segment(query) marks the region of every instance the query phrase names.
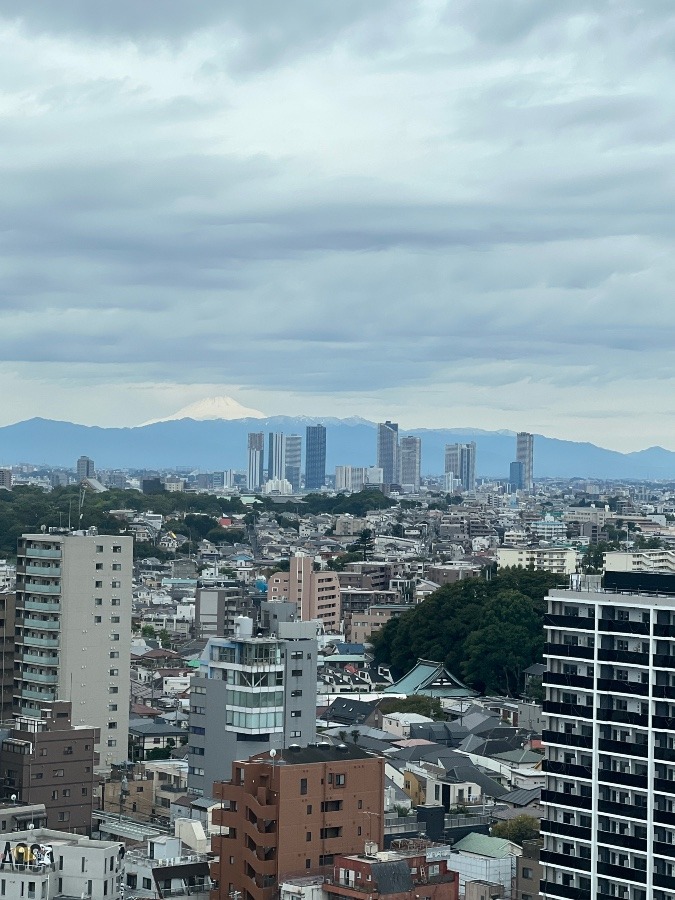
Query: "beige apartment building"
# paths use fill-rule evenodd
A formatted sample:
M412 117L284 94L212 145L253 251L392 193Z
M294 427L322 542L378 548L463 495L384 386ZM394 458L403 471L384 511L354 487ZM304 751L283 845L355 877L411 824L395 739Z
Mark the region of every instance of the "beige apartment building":
M518 567L527 568L531 566L537 571L547 571L563 575L575 574L577 567L577 554L574 549L549 547L545 548L506 548L502 547L497 550L498 558L498 569L509 567Z
M321 620L327 633L338 632L341 616L340 585L338 576L335 572L323 571L315 572L312 558L294 555L290 559L289 572L278 572L270 576L268 583L268 600L284 599L297 604L298 614L302 621Z
M14 681L14 713L41 719L43 709L52 707L58 699L72 703L72 725L100 728L100 761L103 768L127 759L132 594L133 540L130 536L94 535L79 533L25 534L18 541L16 579L16 647Z

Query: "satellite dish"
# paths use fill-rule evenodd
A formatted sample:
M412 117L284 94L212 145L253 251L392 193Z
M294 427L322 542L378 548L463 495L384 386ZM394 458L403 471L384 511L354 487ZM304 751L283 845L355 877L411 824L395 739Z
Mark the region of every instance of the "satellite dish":
M13 801L11 802L15 802L17 798L17 795L14 793L13 792L10 799Z
M277 750L273 748L269 751L269 752L270 757L273 759L275 758L277 754Z
M29 830L33 830L35 827L34 822L33 824L32 822L28 824L28 828Z

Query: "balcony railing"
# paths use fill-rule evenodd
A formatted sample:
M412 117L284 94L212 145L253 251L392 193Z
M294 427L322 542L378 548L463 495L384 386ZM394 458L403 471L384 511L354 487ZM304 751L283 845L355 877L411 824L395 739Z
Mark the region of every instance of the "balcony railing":
M28 564L23 567L23 571L28 575L34 575L47 578L54 577L61 577L61 566L37 566Z
M600 618L598 622L598 631L606 632L645 635L649 634L650 628L650 624L634 621L628 621L605 619Z
M58 674L52 673L39 673L24 669L21 675L24 681L35 682L46 684L56 684L58 681Z
M582 735L563 732L558 732L547 730L542 731L542 739L544 744L572 747L576 747L588 749L592 747L593 739L591 735Z
M58 648L60 643L59 638L51 638L24 634L23 636L17 637L17 642L22 643L28 646L43 647Z
M33 548L27 546L19 550L19 555L23 553L27 557L38 558L57 559L61 558L61 549Z
M23 627L38 630L51 630L49 631L59 630L60 626L60 619L47 620L39 619L27 616L19 624L23 625Z
M40 594L61 594L61 584L47 584L30 581L25 581L23 589L25 593Z
M44 612L61 611L61 605L59 601L44 601L28 599L23 602L23 609L40 612Z

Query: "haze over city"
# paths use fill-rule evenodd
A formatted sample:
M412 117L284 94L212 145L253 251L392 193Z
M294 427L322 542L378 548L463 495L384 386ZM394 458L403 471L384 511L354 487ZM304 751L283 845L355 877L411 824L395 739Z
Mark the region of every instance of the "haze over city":
M194 401L225 394L268 415L393 417L409 428L426 426L524 430L632 451L655 443L673 448L671 253L673 114L670 102L675 15L670 4L554 3L478 0L451 3L380 0L318 7L308 2L163 3L160 17L152 5L2 0L0 16L4 169L2 279L0 425L36 415L98 425L133 425L168 416Z

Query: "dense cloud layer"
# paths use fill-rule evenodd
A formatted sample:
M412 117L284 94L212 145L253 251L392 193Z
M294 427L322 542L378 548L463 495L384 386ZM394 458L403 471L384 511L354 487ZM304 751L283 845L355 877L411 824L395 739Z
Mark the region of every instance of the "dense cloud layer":
M269 413L393 416L410 425L513 427L631 448L654 442L675 446L668 415L672 408L673 142L675 113L669 101L675 46L675 9L657 0L644 10L613 0L550 2L535 0L375 0L322 5L309 2L93 3L0 0L0 111L3 139L0 231L2 422L37 414L107 424L129 424L160 416L202 396L226 392Z

